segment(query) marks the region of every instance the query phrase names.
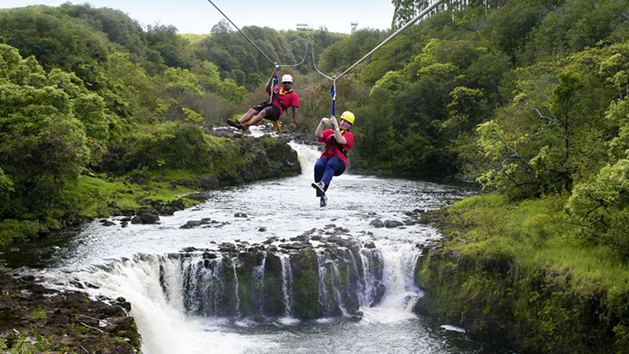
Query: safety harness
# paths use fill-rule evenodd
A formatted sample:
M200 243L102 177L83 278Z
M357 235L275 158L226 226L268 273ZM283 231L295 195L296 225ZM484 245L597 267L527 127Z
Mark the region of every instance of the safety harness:
M336 156L335 152L338 151L342 153L346 158L347 156L348 151L344 148L339 147L339 146L334 136L331 136L331 138L324 148L324 154L327 154L329 150L328 149L332 148L332 156ZM341 130L341 134L342 134L346 132L345 130Z
M272 105L276 99L283 112L287 110L281 99L280 100L278 96L286 94L294 92L292 89L288 90L284 93L281 87L277 95L275 95L275 87L280 80L276 74L272 80L271 95L270 99L268 103ZM272 122L275 132L279 133L281 130L281 126L278 117L278 119ZM276 67L277 70L277 64Z
M287 109L280 98L279 97L279 96L291 93L294 91L292 89L284 91L283 87L282 89L281 87L277 95L273 95L272 100L277 100L277 101L281 107L283 112L285 112Z

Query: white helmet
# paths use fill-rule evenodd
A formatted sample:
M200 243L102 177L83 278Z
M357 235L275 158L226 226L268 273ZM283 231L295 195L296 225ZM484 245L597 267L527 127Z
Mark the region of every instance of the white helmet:
M283 75L282 79L282 83L287 82L291 83L293 82L292 77L292 76L288 74L284 74L286 75Z

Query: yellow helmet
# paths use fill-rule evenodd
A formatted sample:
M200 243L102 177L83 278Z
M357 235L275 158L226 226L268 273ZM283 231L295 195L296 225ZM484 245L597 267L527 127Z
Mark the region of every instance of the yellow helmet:
M355 116L352 112L348 111L343 112L343 113L340 118L345 120L349 122L350 124L354 124Z

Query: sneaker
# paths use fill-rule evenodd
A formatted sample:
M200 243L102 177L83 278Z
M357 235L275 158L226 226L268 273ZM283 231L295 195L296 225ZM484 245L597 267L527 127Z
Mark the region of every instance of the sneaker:
M238 121L237 120L233 120L229 119L228 121L227 119L227 124L231 126L239 129L243 129L243 125Z
M324 187L325 187L324 183L320 181L321 182L314 182L310 185L314 188L320 192L320 193L325 194L325 190Z
M322 209L326 207L327 205L327 198L326 196L322 196L320 199L320 206Z

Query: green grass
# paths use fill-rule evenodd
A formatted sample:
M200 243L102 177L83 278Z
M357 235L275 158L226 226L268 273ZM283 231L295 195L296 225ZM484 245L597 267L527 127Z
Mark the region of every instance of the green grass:
M91 217L98 217L110 214L110 203L115 202L119 209L129 209L136 210L141 206L140 201L145 199L160 200L167 202L182 198L187 206L199 202L185 196L194 190L181 186L174 188L168 181L188 179L192 178L189 172L173 171L168 170L160 172L141 172L145 183L137 184L124 182L128 176L121 176L112 181L97 177L81 175L77 184L69 189L66 195L66 203L73 206L79 214Z
M521 265L532 268L543 266L559 270L570 270L574 281L586 284L596 283L609 288L616 284L629 282L629 267L618 259L614 252L607 247L588 243L581 237L579 228L569 222L568 216L562 210L566 199L561 196L554 196L536 200L529 200L514 204L510 204L500 197L495 195L478 196L456 203L452 209L461 213L459 217L472 226L465 235L470 243L459 245L460 250L473 248L486 253L512 252Z
M26 220L5 219L0 221L0 247L11 244L13 240L29 238L36 237L38 232L39 227L39 223Z
M47 310L43 308L38 308L31 313L31 318L34 319L41 319L45 320L48 318L47 315Z

